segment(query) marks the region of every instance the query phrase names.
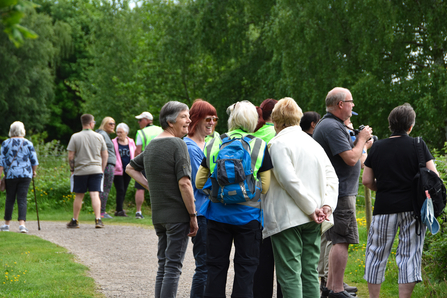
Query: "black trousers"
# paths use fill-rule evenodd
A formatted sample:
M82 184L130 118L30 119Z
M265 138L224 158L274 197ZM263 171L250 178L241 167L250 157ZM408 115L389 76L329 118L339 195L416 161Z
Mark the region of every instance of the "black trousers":
M256 272L254 277L253 296L255 298L269 298L273 297L274 277L274 258L271 240L271 238L269 237L262 240L260 251L259 265ZM277 281L277 298L283 298L279 283Z
M31 181L31 178L17 178L13 179L6 179L6 191L5 214L4 219L7 221L11 220L12 218L13 209L16 198L17 198L18 208L18 220L22 220L26 221L27 205L27 196L29 185Z
M123 176L119 176L115 175L114 178L114 183L116 190L116 211L122 211L123 209L123 205L128 186L130 182L131 178L127 173L123 172Z
M207 263L208 273L205 293L204 297L225 297L225 290L229 265L229 258L233 242L235 247L234 264L234 268L235 272L232 295L233 298L240 297L249 298L253 297L253 285L254 275L258 266L261 237L261 230L260 223L254 220L244 225L239 226L217 222L212 220L208 220L207 233Z

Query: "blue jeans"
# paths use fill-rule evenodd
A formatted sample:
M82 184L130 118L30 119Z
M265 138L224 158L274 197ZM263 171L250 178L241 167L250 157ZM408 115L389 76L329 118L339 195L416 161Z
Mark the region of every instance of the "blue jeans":
M192 282L191 290L190 295L191 298L202 298L204 295L207 277L206 254L207 227L207 219L203 216L198 216L197 218L199 229L196 236L192 238L193 248L193 253L195 261L196 267Z
M155 298L170 298L176 297L179 279L182 270L182 266L188 242L188 235L190 226L189 223L179 223L157 224L153 224L158 238L158 250L157 254L158 260L158 268L155 286Z

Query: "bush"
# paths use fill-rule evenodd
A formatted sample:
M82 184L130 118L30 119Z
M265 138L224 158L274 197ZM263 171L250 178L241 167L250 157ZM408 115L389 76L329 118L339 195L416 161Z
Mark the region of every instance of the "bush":
M42 141L45 137L45 133L30 136L28 140L32 141L36 151L39 163L33 187L33 182L31 182L27 197L28 203L28 210L35 210L34 187L38 205L40 210L59 209L72 210L75 194L70 192L70 171L68 163L68 155L65 147L61 145L59 141L55 140L45 143ZM135 194L134 184L133 179L129 185L125 200L126 206L133 206ZM116 190L112 185L106 210L115 209ZM93 211L89 194L87 193L84 200L82 211L92 213ZM0 208L4 208L6 193L0 193ZM146 191L146 202L149 202L149 197Z
M447 228L447 217L445 213L442 217L438 218L441 229L436 235L433 235L429 232L426 233L426 237L424 245L423 262L424 268L428 276L435 282L445 281L447 278L447 239L444 234ZM447 152L447 144L446 142L443 151L434 150L434 154L436 166L441 178L445 181L447 174L447 158L445 153Z

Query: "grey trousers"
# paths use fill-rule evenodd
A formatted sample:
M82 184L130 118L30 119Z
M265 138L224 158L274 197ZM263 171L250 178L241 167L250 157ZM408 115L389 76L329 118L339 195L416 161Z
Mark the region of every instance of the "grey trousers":
M190 225L189 223L179 223L157 224L153 224L158 238L158 250L157 254L158 260L158 268L155 286L155 298L172 298L176 297L178 287L178 283L182 270L182 265L186 252L188 241L188 236Z

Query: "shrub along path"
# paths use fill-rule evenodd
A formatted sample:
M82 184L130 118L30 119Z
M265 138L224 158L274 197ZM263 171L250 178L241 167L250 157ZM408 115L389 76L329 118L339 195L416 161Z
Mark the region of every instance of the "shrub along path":
M146 228L131 226L108 225L106 220L104 229L95 229L94 224L81 222L79 229L67 229L64 222L40 222L42 230L38 231L37 222L28 220L27 225L29 233L66 248L70 252L77 256L79 261L90 268L90 275L98 285L98 291L102 293L107 297L154 297L154 286L157 267L157 237L153 228ZM192 251L192 245L189 241L179 285L177 298L188 297L195 266ZM231 295L233 276L233 267L231 262L227 286L227 296ZM18 222L13 221L11 225L11 232L18 232Z

